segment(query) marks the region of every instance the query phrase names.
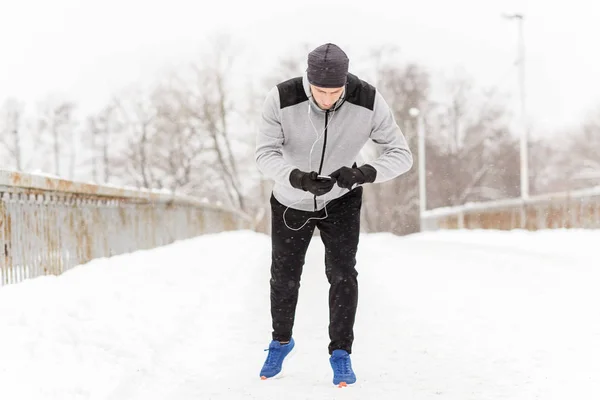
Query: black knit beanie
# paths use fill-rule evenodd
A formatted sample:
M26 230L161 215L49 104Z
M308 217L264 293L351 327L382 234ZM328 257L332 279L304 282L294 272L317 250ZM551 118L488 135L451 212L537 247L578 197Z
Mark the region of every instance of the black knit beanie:
M349 60L345 52L336 45L331 43L327 43L318 47L309 53L308 58L308 64L307 73L308 81L314 86L326 88L337 88L342 87L346 84L349 62Z

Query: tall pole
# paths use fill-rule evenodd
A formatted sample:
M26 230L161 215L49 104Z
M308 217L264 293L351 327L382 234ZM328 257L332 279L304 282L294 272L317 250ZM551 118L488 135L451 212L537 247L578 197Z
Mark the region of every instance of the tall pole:
M424 231L423 215L426 210L426 167L425 142L424 121L419 109L415 108L411 108L409 112L412 117L416 118L417 124L418 148L418 168L419 190L420 225L420 231Z
M419 182L420 211L422 215L426 210L427 199L426 190L426 171L425 136L424 129L423 116L419 115L417 118L418 126L418 148Z
M522 131L520 145L521 143L521 195L523 199L527 199L529 196L529 191L528 144L528 131L525 104L525 51L524 32L523 25L524 21L523 16L519 16L518 20L519 34L519 82L521 98L521 125Z
M518 26L518 41L517 45L518 49L519 84L520 94L520 127L521 131L520 140L520 164L521 198L526 200L529 196L529 192L528 139L528 132L526 116L525 93L525 52L524 29L524 16L521 14L515 14L511 15L504 15L505 18L517 20Z

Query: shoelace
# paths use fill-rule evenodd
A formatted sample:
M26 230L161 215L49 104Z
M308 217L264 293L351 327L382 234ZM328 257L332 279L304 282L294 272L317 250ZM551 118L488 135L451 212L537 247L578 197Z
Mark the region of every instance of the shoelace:
M340 357L336 363L336 372L340 374L348 375L351 374L350 361L348 357Z
M273 365L277 363L278 358L281 351L281 350L282 349L273 347L274 348L268 348L263 350L265 351L269 351L267 358L265 362L266 364Z

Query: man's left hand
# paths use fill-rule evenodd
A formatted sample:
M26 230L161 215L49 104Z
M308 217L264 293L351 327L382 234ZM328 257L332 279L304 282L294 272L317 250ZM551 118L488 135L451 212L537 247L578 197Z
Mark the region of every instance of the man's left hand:
M343 188L350 189L356 184L372 183L375 180L377 172L371 165L366 164L360 167L342 167L330 174L331 177L335 179L338 185Z

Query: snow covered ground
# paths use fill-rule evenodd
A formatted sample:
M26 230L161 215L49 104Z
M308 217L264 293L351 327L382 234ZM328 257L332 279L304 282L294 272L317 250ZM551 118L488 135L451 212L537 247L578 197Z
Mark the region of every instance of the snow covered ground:
M323 264L323 246L317 237L310 246L302 282L295 329L296 353L284 366L284 377L261 382L258 375L270 337L270 321L268 287L270 252L269 236L243 231L203 236L150 251L97 260L56 277L43 277L0 288L0 399L107 399L112 400L185 399L477 399L600 399L600 263L598 259L599 231L492 232L476 231L434 232L403 237L381 234L363 235L358 257L360 295L353 360L358 383L345 389L333 386L327 351L327 285Z

